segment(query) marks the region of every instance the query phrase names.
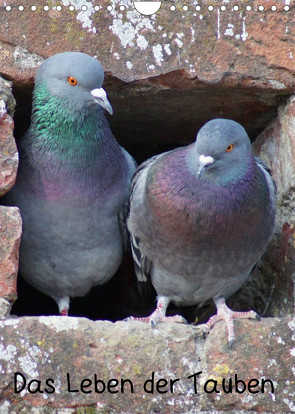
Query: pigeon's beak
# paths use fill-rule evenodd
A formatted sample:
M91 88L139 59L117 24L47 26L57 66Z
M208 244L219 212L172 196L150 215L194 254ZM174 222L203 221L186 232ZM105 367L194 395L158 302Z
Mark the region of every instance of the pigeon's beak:
M105 109L111 115L113 114L113 110L111 105L107 98L107 95L104 89L102 88L98 88L90 91L91 94L94 98L95 102Z
M199 158L199 166L200 164L198 171L198 177L200 177L205 170L211 165L214 163L214 158L210 156L200 155Z

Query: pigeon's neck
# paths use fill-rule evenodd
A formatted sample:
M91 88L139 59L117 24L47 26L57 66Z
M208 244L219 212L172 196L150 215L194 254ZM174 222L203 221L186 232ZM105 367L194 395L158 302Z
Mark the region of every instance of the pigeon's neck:
M146 187L146 201L158 227L162 226L162 232L169 228L170 236L174 235L183 242L193 239L199 240L200 234L206 238L221 235L227 234L228 228L232 228L237 237L243 236L245 230L240 224L240 218L243 217L245 225L249 226L250 220L254 231L256 225L265 213L265 204L261 200L267 199L267 189L263 175L257 166L253 157L250 158L244 175L228 185L220 185L213 182L198 179L196 172L191 170L189 161L190 151L188 147L172 152L155 163L151 169ZM195 228L197 234L191 235ZM217 228L221 231L216 235Z
M113 192L119 191L122 182L126 179L124 171L126 161L120 146L113 136L102 109L97 105L93 105L82 111L77 110L67 102L63 101L52 95L43 87L37 85L35 91L31 126L20 146L21 160L20 169L24 164L28 165L27 169L32 168L33 174L26 178L30 183L30 189L34 188L36 192L42 197L53 199L66 198L87 198L97 196L97 192L102 196L106 197Z
M233 185L241 180L244 180L247 175L252 174L253 170L257 168L252 152L245 151L240 153L231 163L220 163L218 159L213 162L208 168L199 175L199 166L196 162L196 158L200 158L198 153L195 157L195 153L191 152L190 156L188 159L188 166L192 173L196 175L201 183L203 182L209 185L220 187Z
M68 100L63 100L49 93L47 89L44 85L36 85L34 95L32 119L30 130L28 135L33 137L31 144L35 151L40 151L43 155L43 160L45 155L54 158L58 161L68 163L72 166L76 164L92 164L105 150L105 141L108 141L108 146L115 147L118 145L112 134L102 108L97 105L92 105L81 110L77 108Z

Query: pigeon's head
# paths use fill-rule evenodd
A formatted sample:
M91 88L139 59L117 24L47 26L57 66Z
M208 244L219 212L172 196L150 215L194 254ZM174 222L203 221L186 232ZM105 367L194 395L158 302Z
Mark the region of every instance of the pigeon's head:
M245 129L238 123L234 121L226 119L215 119L206 123L200 130L197 135L195 146L197 152L198 170L198 177L206 178L220 184L226 184L236 180L245 173L252 151L251 143Z
M80 110L95 105L99 105L111 114L113 113L112 107L107 98L106 92L102 87L104 76L103 68L99 61L86 54L78 52L64 52L52 56L45 60L39 68L36 77L36 85L45 85L50 94L63 100L68 101L73 110Z

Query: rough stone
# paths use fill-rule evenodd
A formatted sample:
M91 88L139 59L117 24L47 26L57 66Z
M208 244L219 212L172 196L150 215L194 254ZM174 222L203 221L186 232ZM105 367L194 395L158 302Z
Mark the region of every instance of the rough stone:
M27 105L21 105L18 110L17 123L28 122L28 114L21 111L24 106L30 107L30 96L35 72L42 59L55 53L67 50L78 50L97 56L103 64L106 71L105 85L114 109L111 124L116 136L140 161L149 156L180 144L191 142L200 126L210 118L223 116L231 118L243 123L253 139L275 115L278 103L294 92L295 83L293 58L295 23L293 6L287 13L284 9L281 2L275 12L271 10L272 2L265 0L251 0L246 3L241 0L224 2L227 11L222 11L217 0L210 1L213 11L208 11L208 2L200 1L189 4L187 12L181 8L186 4L178 3L174 12L170 11L170 5L163 2L159 11L151 16L143 16L134 9L134 3L129 0L104 0L99 2L100 10L96 12L93 3L67 0L49 2L49 11L44 11L42 0L27 1L24 10L19 12L17 0L7 0L4 5L12 7L10 11L3 10L0 15L0 73L14 81L16 97L20 103L26 98ZM76 7L75 11L68 10L70 5ZM34 12L29 8L33 5L38 9ZM264 6L264 12L259 11L258 6ZM246 6L251 6L251 11L246 11ZM195 9L196 5L200 6L200 12ZM239 10L235 11L232 6L238 6ZM123 12L118 6L125 6ZM20 128L20 134L27 124ZM56 8L61 5L61 12Z
M106 70L118 78L130 82L155 76L181 69L188 73L187 86L191 85L188 79L197 77L201 82L213 84L220 83L225 77L227 84L243 83L244 86L259 87L264 89L283 90L294 87L294 69L292 52L295 24L292 18L294 12L293 8L286 13L283 9L283 4L278 5L276 13L271 10L272 3L265 0L246 2L252 9L248 12L244 1L226 2L226 12L220 11L220 2L214 0L209 4L215 8L209 12L207 1L201 1L191 4L186 12L182 10L182 3L178 4L174 13L169 8L169 4L163 4L160 10L151 16L143 16L135 10L134 3L129 0L122 2L118 0L100 2L101 9L97 12L90 2L77 2L66 0L49 2L49 11L43 11L44 4L41 0L28 1L23 11L18 11L18 2L14 0L6 0L5 6L11 6L10 12L1 12L2 72L19 79L29 79L32 74L31 70L38 62L38 56L48 56L63 50L81 50L97 56L103 61ZM70 11L68 5L75 5L76 11ZM33 4L38 9L33 13L30 8ZM264 12L258 11L258 6L264 6ZM56 8L57 4L62 6L60 12ZM200 5L200 11L196 11L195 5ZM125 10L118 10L123 3ZM18 59L24 52L25 59ZM239 7L238 11L233 10L234 5ZM107 6L111 6L111 10L107 10ZM27 24L29 18L31 25ZM83 5L87 8L84 12Z
M0 232L1 236L0 255L0 317L4 317L9 313L11 304L17 299L16 287L16 283L18 268L19 247L21 234L21 220L18 208L0 206ZM16 178L18 163L18 154L13 134L13 129L14 123L11 115L13 114L15 103L11 90L11 83L5 80L0 77L0 197L12 188Z
M8 207L0 206L0 232L1 236L0 255L0 298L7 300L11 303L17 299L17 276L18 268L19 248L21 233L21 219L18 208L14 207ZM0 312L0 317L5 316L4 312ZM3 302L1 308L6 310Z
M273 285L269 311L274 315L285 315L289 313L294 313L294 307L295 293L294 289L295 279L295 222L294 218L295 204L294 190L295 174L295 98L291 97L287 105L279 107L278 116L265 130L256 140L254 146L256 153L270 166L274 178L277 184L278 196L278 210L276 228L276 233L269 248L265 258L263 267L269 275L273 275L272 285Z
M13 135L14 123L12 116L7 111L13 114L15 103L11 90L11 82L6 81L0 77L0 196L2 196L11 189L15 181L17 172L18 162L18 154L17 149Z
M49 413L65 412L82 413L122 413L126 414L149 413L200 413L212 412L221 413L233 409L237 412L259 412L276 413L292 412L295 408L294 374L295 358L295 320L291 318L236 322L237 339L233 349L228 349L224 323L218 323L207 339L203 339L199 328L176 324L162 324L154 329L142 323L117 322L113 324L105 321L92 322L83 318L43 317L38 318L26 317L1 321L0 363L2 368L0 401L7 413L30 413L46 405ZM227 390L230 377L233 382L233 391L228 394L221 389L223 379ZM248 387L241 393L235 389L235 373L240 381L239 388ZM154 371L154 393L150 392L151 382L144 383L152 377ZM95 373L99 381L95 392L94 377ZM26 386L21 390L24 380L17 372L22 374L26 380ZM16 392L14 388L14 378L18 379ZM209 393L214 385L215 380L216 392ZM195 385L193 375L198 373ZM78 407L83 407L84 411L79 411ZM249 385L253 387L249 393Z
M187 12L181 11L181 4L173 14L164 4L156 15L145 17L139 15L128 0L124 2L125 10L119 13L119 3L113 0L111 12L106 10L108 2L101 2L101 11L96 13L91 4L87 3L88 11L82 12L81 3L75 3L76 11L70 12L67 6L73 3L64 0L61 13L56 8L57 3L51 2L49 11L45 12L40 2L28 2L23 12L19 12L17 3L7 1L12 10L1 15L0 20L5 18L5 23L0 27L2 46L0 57L0 72L14 81L14 90L18 103L15 119L15 136L20 136L29 124L33 78L39 64L48 56L64 50L79 50L98 56L106 70L105 86L115 110L115 116L110 120L113 131L121 143L140 161L154 154L192 141L199 126L208 119L217 116L229 117L237 120L245 126L252 139L276 114L278 102L294 91L294 68L292 64L292 41L294 32L293 7L287 14L281 4L276 12L272 12L270 2L247 2L252 8L251 12L246 11L244 2L226 3L226 12L221 11L217 2L211 2L214 9L211 13L204 2L199 2L200 12L191 9ZM293 286L286 274L292 268L294 261L289 261L283 277L272 257L279 255L281 239L285 249L289 248L287 227L281 236L280 228L270 250L238 294L229 299L229 304L235 308L248 310L250 306L263 315L286 315L293 307ZM130 308L130 295L125 296L124 317ZM83 314L80 301L75 314ZM37 12L30 11L30 5L36 5ZM115 321L118 317L111 312L110 318ZM264 6L264 12L258 11L258 5ZM238 5L239 13L233 10L233 5ZM43 305L47 301L41 296L40 301ZM31 24L29 28L26 22L29 17ZM37 304L33 301L28 306Z
M295 98L293 95L287 103L287 105L280 106L278 113L278 117L265 129L255 141L255 149L265 161L271 167L273 176L277 183L279 204L285 203L288 204L290 212L295 206L292 194L294 194L295 172Z
M4 319L10 316L11 309L12 307L12 303L6 299L0 297L0 319ZM15 296L15 288L13 294L14 292L13 299Z
M7 111L9 115L13 116L14 114L15 107L16 103L15 99L12 93L12 82L5 79L0 76L0 100L5 102L5 107L1 102L0 109L0 118L5 115L5 111Z

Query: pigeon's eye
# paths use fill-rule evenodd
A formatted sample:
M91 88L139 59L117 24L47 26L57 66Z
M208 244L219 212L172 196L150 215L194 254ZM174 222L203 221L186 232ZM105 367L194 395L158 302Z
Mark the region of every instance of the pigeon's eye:
M226 148L226 152L231 152L233 150L234 146L234 144L231 144Z
M78 83L76 78L74 77L69 76L67 79L69 83L73 86L77 85L77 83Z

